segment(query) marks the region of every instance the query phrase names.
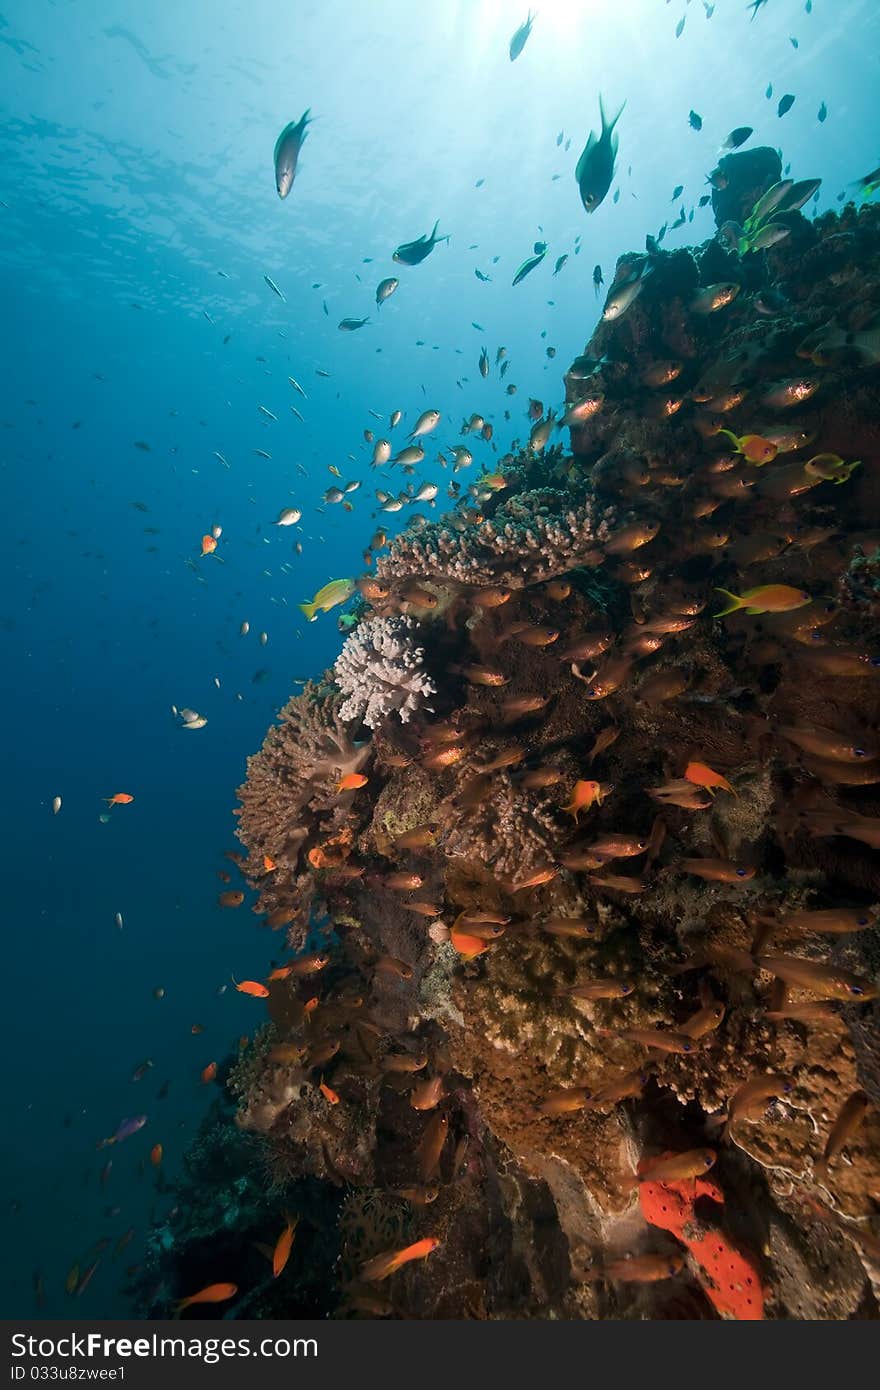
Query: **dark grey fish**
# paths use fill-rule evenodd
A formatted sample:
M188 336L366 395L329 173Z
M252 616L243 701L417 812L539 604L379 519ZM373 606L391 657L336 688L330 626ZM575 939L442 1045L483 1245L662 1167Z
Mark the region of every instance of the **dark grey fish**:
M449 235L438 237L437 232L439 224L439 219L435 224L430 235L424 235L415 241L401 244L393 254L392 259L398 263L413 266L421 263L431 252L439 241L449 241Z
M609 124L606 118L601 94L599 100L602 130L599 137L592 131L577 164L575 174L583 206L588 213L594 212L608 194L614 174L614 168L618 147L618 140L614 128L625 107L625 101Z
M731 151L738 148L747 141L753 133L753 127L738 127L733 130L727 138L722 146L722 151Z

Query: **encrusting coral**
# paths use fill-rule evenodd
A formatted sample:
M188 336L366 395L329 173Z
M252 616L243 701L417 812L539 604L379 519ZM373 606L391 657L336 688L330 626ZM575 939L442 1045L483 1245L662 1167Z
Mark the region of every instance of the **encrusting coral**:
M328 682L294 697L248 767L239 820L245 874L270 925L286 925L293 955L269 977L268 1022L235 1067L239 1125L258 1134L272 1170L350 1194L312 1221L346 1250L337 1288L337 1315L443 1317L876 1317L880 1254L880 1080L877 1015L880 789L880 681L871 630L880 508L880 397L875 319L880 308L880 209L848 207L810 222L797 211L772 249L740 255L723 237L691 250L650 252L652 271L625 313L605 319L565 377L571 451L522 449L445 520L404 531L376 561L377 582ZM638 1164L709 1144L718 1157L709 1180L633 1184ZM430 1256L379 1285L363 1276L374 1254L429 1235L441 1243ZM730 155L725 217L744 217L767 177ZM666 1269L636 1258L662 1225L688 1253ZM868 1114L848 1129L844 1101L864 1091ZM369 769L368 783L337 792L347 774Z

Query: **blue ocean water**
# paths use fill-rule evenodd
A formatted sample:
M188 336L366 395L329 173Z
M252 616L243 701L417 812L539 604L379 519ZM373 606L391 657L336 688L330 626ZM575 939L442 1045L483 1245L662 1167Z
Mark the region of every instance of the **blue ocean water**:
M408 480L371 471L364 429L386 434L390 412L404 410L395 445L429 406L444 417L414 482L450 483L432 444L458 444L460 419L476 411L494 424L492 444L469 437L476 461L464 484L526 434L528 397L559 406L565 365L585 347L602 307L591 278L597 263L610 284L616 258L694 208L663 246L696 244L714 233L711 207L696 207L728 132L750 124L753 144L778 145L796 178L821 177L820 212L875 166L880 9L862 0L769 0L752 19L744 1L544 0L525 48L512 64L507 45L526 12L518 0L319 2L192 0L182 7L117 0L11 0L0 12L0 272L2 291L0 448L4 501L5 950L7 1069L3 1156L4 1228L0 1296L6 1316L123 1316L125 1265L136 1263L151 1213L164 1210L148 1151L160 1142L170 1177L210 1103L199 1072L255 1026L258 1005L234 993L228 976L259 978L280 946L248 913L216 906L223 849L234 847L234 793L275 712L304 679L330 666L341 640L333 613L307 625L296 607L330 578L357 574L374 527L375 487L395 492ZM589 217L579 200L573 168L597 117L600 91L610 113L624 102L614 193ZM280 129L310 106L313 117L290 198L277 198L271 154ZM450 236L418 267L394 266L391 251L433 227ZM70 1266L88 1267L100 1239L111 1241L81 1298L64 1293ZM320 503L332 467L361 485L344 508ZM147 1124L122 1144L96 1149L125 1117L143 1113ZM509 375L480 378L478 355L507 347ZM512 276L539 239L549 244L546 260L516 288ZM183 731L171 705L203 713L204 729ZM375 284L395 273L401 288L377 311ZM303 509L298 529L272 526L283 506ZM201 536L222 526L217 553L201 557ZM120 791L135 799L108 812L101 798ZM363 330L340 333L340 319L367 317ZM132 1243L114 1260L114 1242L132 1226ZM391 533L407 522L407 510L383 519ZM788 92L797 100L781 119L776 104Z

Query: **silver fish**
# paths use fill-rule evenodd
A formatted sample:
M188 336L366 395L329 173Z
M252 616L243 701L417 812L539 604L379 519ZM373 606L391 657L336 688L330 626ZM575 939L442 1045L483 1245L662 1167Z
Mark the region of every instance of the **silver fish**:
M393 295L399 286L399 280L395 277L389 277L380 281L376 289L375 295L377 308L381 308L382 303Z
M310 110L308 108L298 122L290 123L283 129L276 142L274 153L274 160L276 187L279 197L284 200L291 191L296 173L298 157L307 132Z
M622 316L629 308L641 292L645 281L652 272L652 264L645 259L632 273L612 285L605 302L602 317L604 321L612 321Z
M419 417L413 429L410 433L409 438L414 439L429 434L436 428L440 421L441 417L441 411L434 409L423 411Z
M389 440L381 439L375 443L371 462L372 467L377 467L387 462L391 456L392 446Z

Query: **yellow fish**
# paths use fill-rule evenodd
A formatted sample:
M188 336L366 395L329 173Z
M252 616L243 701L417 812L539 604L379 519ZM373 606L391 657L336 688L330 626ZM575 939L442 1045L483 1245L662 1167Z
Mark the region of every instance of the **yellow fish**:
M741 597L721 588L715 589L728 600L728 606L714 615L717 619L743 608L749 615L768 613L785 613L812 603L811 596L805 592L788 585L772 584L757 587L746 591Z
M319 611L327 611L347 601L355 591L356 585L354 579L337 579L329 582L318 591L310 602L302 603L298 605L300 609L309 621L314 621Z

